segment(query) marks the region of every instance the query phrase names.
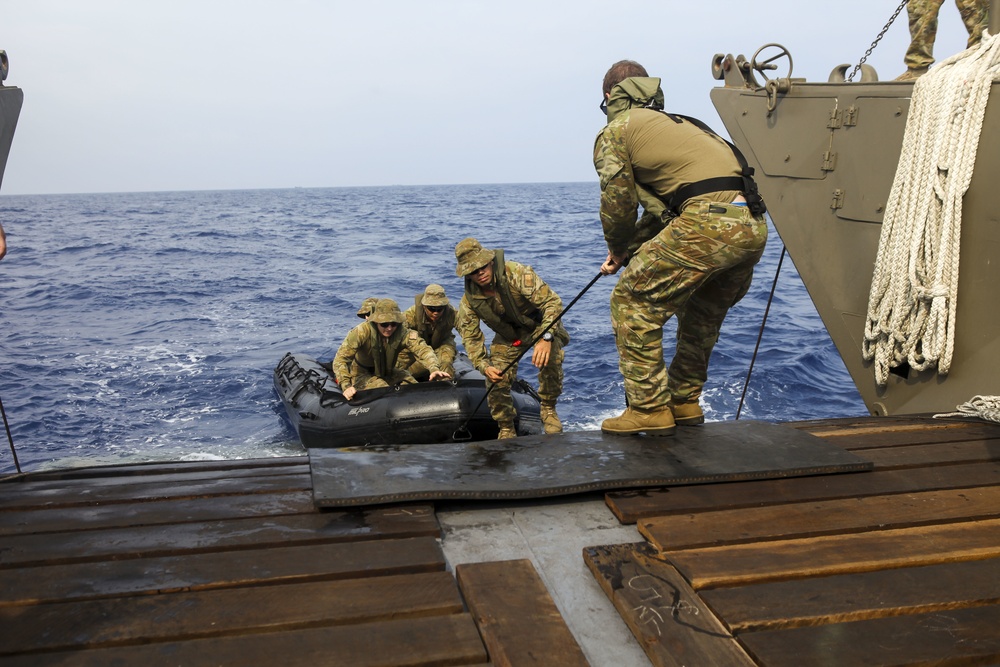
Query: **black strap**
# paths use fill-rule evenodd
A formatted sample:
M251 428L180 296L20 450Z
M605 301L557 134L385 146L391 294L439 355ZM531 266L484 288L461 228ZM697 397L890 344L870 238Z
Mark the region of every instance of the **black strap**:
M671 211L678 215L680 206L690 198L713 192L733 190L742 192L751 213L755 216L763 215L766 211L766 206L753 178L754 170L748 163L741 151L733 144L716 133L702 121L691 117L664 112L663 113L679 124L683 121L688 121L703 131L715 136L729 145L741 167L741 175L711 178L686 185L675 191L665 203Z

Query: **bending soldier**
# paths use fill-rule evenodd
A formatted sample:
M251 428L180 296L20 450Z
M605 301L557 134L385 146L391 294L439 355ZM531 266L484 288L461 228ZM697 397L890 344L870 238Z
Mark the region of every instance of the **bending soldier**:
M453 364L457 353L454 333L457 311L451 306L442 286L435 284L429 284L424 292L415 296L415 303L403 313L404 323L410 329L417 332L421 339L431 347L437 357L440 369L453 376L455 372ZM429 370L407 350L401 350L396 366L408 370L419 382L429 379Z
M491 413L500 426L499 438L515 437L514 419L515 412L509 388L517 374L516 364L505 374L500 374L519 354L521 345L529 344L558 317L562 310L561 300L555 292L541 280L531 267L504 259L503 249L486 250L475 238L467 238L456 245L457 275L465 278L465 291L459 306L457 327L471 362L496 387L487 395ZM562 391L564 347L569 341L569 335L560 321L535 343L531 360L538 369L541 416L545 433L561 433L563 427L554 407ZM487 355L481 321L496 333Z
M338 350L333 363L334 372L346 399L350 401L359 390L417 382L409 372L395 367L399 352L405 348L430 370L430 380L447 378L451 376L439 370L438 360L429 346L413 331L402 325L403 318L396 302L390 299L380 299L369 320L357 326L350 331Z
M709 360L727 311L745 295L766 242L767 228L759 195L741 155L698 121L661 112L664 100L659 78L649 78L644 68L633 61L619 61L607 72L602 86L608 123L595 140L594 160L601 186L600 216L609 252L600 272L613 275L628 261L609 301L628 407L621 416L603 421L603 432L672 435L676 424L695 425L705 421L698 401L706 380ZM677 346L668 372L665 366L662 338L665 321L677 314ZM638 207L644 212L637 222Z

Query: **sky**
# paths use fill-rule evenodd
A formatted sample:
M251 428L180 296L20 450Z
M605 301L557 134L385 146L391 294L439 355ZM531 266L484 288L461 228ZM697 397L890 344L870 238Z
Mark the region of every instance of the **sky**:
M25 97L0 195L29 194L402 185L597 181L592 164L593 140L606 121L599 109L602 75L617 59L635 59L662 79L668 110L697 117L725 133L710 100L712 57L718 53L750 56L765 43L781 43L792 53L793 76L824 82L838 64L858 62L899 5L898 0L842 0L834 4L802 0L680 0L596 2L589 0L281 0L0 0L0 48L7 52L11 69L5 85L21 87ZM899 75L908 39L905 8L868 59L883 80ZM953 2L944 3L935 53L939 60L965 48L966 35Z

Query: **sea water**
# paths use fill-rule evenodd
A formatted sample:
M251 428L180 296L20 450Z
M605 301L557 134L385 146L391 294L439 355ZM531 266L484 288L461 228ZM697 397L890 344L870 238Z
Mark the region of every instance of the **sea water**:
M456 306L464 285L455 274L454 244L471 235L488 247L503 247L508 259L531 265L567 304L595 277L607 253L598 216L599 190L594 183L171 192L26 196L0 196L0 219L8 233L9 253L0 263L0 394L22 469L142 461L289 456L305 452L284 419L272 383L272 369L287 351L331 358L348 330L358 324L357 307L368 296L394 298L404 310L428 283L441 283ZM783 246L772 228L767 251L757 269L750 293L730 312L713 355L703 401L708 420L752 419L782 421L866 414L864 406L790 261L785 258L749 384L747 376ZM567 430L594 429L625 406L607 302L617 276L600 278L563 318L573 340L566 349L564 393L557 407ZM15 470L7 442L0 447L0 474ZM521 376L536 381L529 353L521 365ZM668 359L673 350L673 330L669 324L664 339Z

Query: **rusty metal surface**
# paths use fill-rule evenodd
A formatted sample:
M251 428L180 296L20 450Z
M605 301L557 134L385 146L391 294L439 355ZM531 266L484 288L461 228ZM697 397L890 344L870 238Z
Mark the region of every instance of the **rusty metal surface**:
M679 428L675 437L612 436L595 430L482 442L347 448L309 451L315 505L322 507L368 505L415 500L473 499L528 499L604 490L864 471L872 468L872 464L816 436L783 425L752 421L712 422L699 427Z

